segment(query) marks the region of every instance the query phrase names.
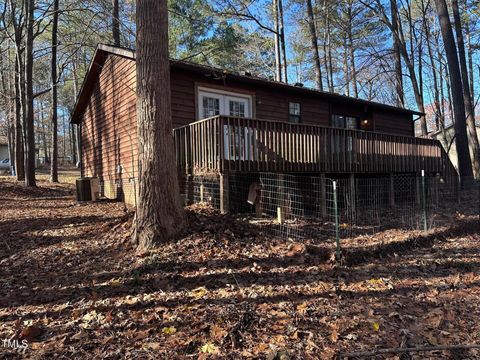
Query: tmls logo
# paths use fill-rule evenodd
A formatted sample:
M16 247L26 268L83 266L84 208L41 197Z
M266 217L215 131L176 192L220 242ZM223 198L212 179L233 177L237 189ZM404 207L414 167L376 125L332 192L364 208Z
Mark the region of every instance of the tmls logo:
M28 347L28 341L26 340L10 339L3 339L3 347L6 348L17 349L25 351Z

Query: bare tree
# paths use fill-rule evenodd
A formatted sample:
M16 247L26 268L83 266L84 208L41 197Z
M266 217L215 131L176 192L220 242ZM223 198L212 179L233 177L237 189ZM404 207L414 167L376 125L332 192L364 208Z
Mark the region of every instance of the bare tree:
M385 9L380 0L366 1L358 0L364 5L376 13L381 21L389 28L397 42L398 48L406 66L411 80L413 93L417 104L418 110L423 113L425 112L423 97L421 92L421 88L415 68L414 53L412 49L410 49L410 54L407 48L407 44L403 29L402 22L398 21L398 30L393 26L392 22L388 17ZM422 135L427 135L427 125L425 116L421 116L420 120ZM399 19L399 14L395 1L391 5L395 6L390 10L395 13L396 18ZM413 28L410 26L409 31ZM413 38L412 34L409 38Z
M170 239L183 229L184 220L184 213L180 201L179 188L175 163L171 116L170 69L168 47L168 23L167 0L137 0L136 6L137 38L137 61L136 65L137 73L137 101L139 180L139 204L136 215L134 240L140 248L149 248Z
M51 43L52 47L51 60L51 116L52 133L51 131L52 141L51 163L50 172L50 181L54 183L58 183L58 135L57 137L58 129L58 118L57 107L58 103L57 88L58 81L57 76L57 58L58 36L58 24L59 0L54 0L53 5L53 11L52 34Z
M280 25L280 41L283 59L283 65L284 79L285 83L288 83L288 67L286 51L286 42L284 26L284 22L283 1L281 0L277 0L278 4L279 23Z
M273 32L274 36L274 40L275 62L275 81L282 81L282 64L281 57L280 34L280 26L278 6L278 0L273 0L273 10L274 30Z
M26 136L25 147L26 152L25 153L25 185L28 187L36 187L35 170L35 148L34 125L34 105L33 82L33 59L34 21L34 9L35 5L34 0L26 0L25 3L26 9L25 13L27 18L25 48L25 132Z
M404 100L403 79L401 57L399 39L394 34L398 33L398 21L399 23L398 15L398 11L397 7L396 0L390 0L391 8L391 17L393 40L393 49L395 61L395 80L396 98L397 106L403 107L405 103Z
M445 0L435 0L436 7L446 54L451 83L452 98L454 114L455 138L458 159L459 173L462 180L473 175L472 170L472 165L468 145L466 126L465 108L463 101L463 96L462 81L455 42L446 2Z
M120 37L120 33L119 4L119 0L112 0L112 31L113 41L115 46L120 46L121 44Z
M457 42L460 69L462 81L463 97L466 115L467 132L469 141L469 145L472 157L473 172L477 178L480 177L480 148L475 125L475 115L473 99L470 91L470 87L465 48L462 30L462 26L459 8L457 0L452 0L452 6L455 30Z
M322 77L322 73L321 69L319 52L318 45L318 41L312 4L312 0L306 0L308 22L311 41L311 45L314 61L317 88L322 91L323 91Z

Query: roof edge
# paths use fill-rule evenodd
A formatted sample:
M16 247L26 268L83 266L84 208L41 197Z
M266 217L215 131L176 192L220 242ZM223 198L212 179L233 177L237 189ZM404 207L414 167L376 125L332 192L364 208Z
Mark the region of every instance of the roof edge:
M406 113L419 116L425 116L425 113L378 102L322 91L316 89L304 87L298 87L293 85L254 76L247 76L231 71L206 65L198 64L182 60L171 59L171 66L178 66L199 71L219 71L238 80L252 81L269 86L275 86L290 90L313 94L327 98L341 100L359 104L371 106L393 111ZM107 56L111 54L134 60L136 60L136 53L134 50L107 44L98 44L79 92L76 101L70 120L71 123L78 124L80 121L88 101L85 98L87 92L93 89L93 85L96 83L95 78L100 71Z

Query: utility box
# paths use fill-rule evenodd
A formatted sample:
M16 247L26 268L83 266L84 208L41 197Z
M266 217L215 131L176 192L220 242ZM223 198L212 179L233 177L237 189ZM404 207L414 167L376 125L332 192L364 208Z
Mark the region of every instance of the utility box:
M99 198L99 194L100 190L99 185L99 180L95 176L90 178L78 178L76 181L77 201L97 201Z

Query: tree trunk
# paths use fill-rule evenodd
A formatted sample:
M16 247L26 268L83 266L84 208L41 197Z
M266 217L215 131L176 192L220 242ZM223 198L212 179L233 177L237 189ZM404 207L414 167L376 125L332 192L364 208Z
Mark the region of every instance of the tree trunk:
M34 0L25 0L27 23L26 31L25 54L25 105L26 141L25 182L26 187L36 187L35 170L35 148L34 125L34 116L33 79L33 37L34 15Z
M343 71L344 75L345 87L344 93L346 96L350 96L350 81L348 63L348 48L347 39L347 35L345 32L343 39Z
M74 166L77 162L77 154L76 150L77 146L76 143L75 124L70 124L70 139L72 158L72 163Z
M469 146L472 158L473 171L476 178L480 178L480 148L476 130L474 105L472 101L472 97L470 92L470 88L466 57L465 48L462 30L462 26L458 4L458 0L452 0L452 4L454 23L458 49L459 61L462 83L464 104L466 116L467 131L469 142Z
M120 29L119 8L119 0L112 0L112 31L113 41L115 46L119 46L121 45L120 36Z
M286 52L286 43L284 25L283 3L283 0L277 0L278 2L279 19L280 23L280 41L283 59L283 67L284 79L285 83L288 83L288 66Z
M176 234L182 231L185 220L185 216L181 205L175 159L172 130L170 80L170 69L168 49L168 16L166 0L137 0L136 6L137 52L136 68L137 74L137 104L139 175L139 204L136 215L134 240L141 249L149 248L172 239Z
M349 78L352 84L354 98L358 98L358 92L357 77L355 61L355 48L353 42L353 33L352 29L353 25L353 17L352 10L353 2L348 0L348 9L347 13L348 17L348 21L347 34L349 51L350 63L350 74Z
M273 6L274 26L275 30L274 37L275 64L275 81L282 81L282 64L281 60L280 41L280 28L279 21L278 4L278 0L273 0Z
M43 101L39 101L39 108L40 106L38 120L39 118L39 124L37 125L37 129L41 126L42 129L41 134L38 135L39 140L39 143L41 139L44 151L44 162L47 163L51 163L50 158L49 145L47 139L47 135L49 132L49 127L46 123L44 119L44 112ZM38 134L38 130L37 133Z
M14 70L15 102L15 173L17 181L25 181L25 166L24 135L24 85L23 79L24 75L23 59L22 36L23 27L18 24L13 8L12 11L11 23L14 29L15 62Z
M463 101L463 96L462 81L455 42L453 34L447 6L445 0L435 0L443 40L445 49L451 82L452 93L455 124L455 140L458 159L459 173L462 180L473 175L472 170L472 165L469 152L466 125L465 109Z
M51 121L52 127L51 131L52 139L51 165L50 172L50 182L54 183L58 182L58 122L57 104L58 102L57 91L57 47L58 43L57 39L58 31L58 22L59 0L54 0L53 5L53 10L54 12L52 26L52 37L51 42L52 46L51 63Z
M82 155L81 152L81 124L77 124L79 125L74 125L75 131L74 130L75 138L75 144L76 158L77 162L75 163L76 167L81 168ZM72 64L73 80L73 90L74 102L76 98L78 93L78 85L77 70L75 60Z
M409 55L403 31L402 22L398 21L397 24L398 29L396 32L392 23L384 12L378 13L382 20L390 29L395 39L398 43L398 49L407 67L412 84L412 88L419 112L425 113L423 98L423 96L420 91L420 88L415 69L415 63L413 58L414 54L412 45L411 47L411 56ZM420 120L422 135L427 135L426 117L421 115ZM393 17L399 19L398 10L395 1L391 1ZM413 37L413 25L411 25L409 30L411 38ZM365 2L360 0L364 4L368 4ZM411 19L409 17L409 23L411 23Z
M401 59L400 46L398 36L394 35L399 32L398 25L398 11L397 7L396 0L390 0L391 6L391 17L393 40L393 47L395 62L395 84L396 94L397 106L404 107L404 92L403 85L402 66Z
M15 172L17 181L25 181L25 165L24 140L22 120L22 101L21 103L22 93L20 79L20 73L23 69L20 67L23 63L21 60L21 53L20 55L17 50L16 56L15 67Z
M5 105L6 124L7 136L8 151L10 162L10 166L12 170L14 162L15 154L15 144L14 107L15 100L14 95L14 91L13 85L14 81L12 80L11 71L5 71L1 73L2 87L2 92L4 93L5 99L4 105ZM11 53L7 48L5 57L0 58L0 67L8 69L11 69L11 60L10 53ZM5 58L6 64L2 64ZM16 75L13 73L14 77Z
M440 100L438 85L438 79L437 74L438 70L435 61L432 48L430 32L429 26L427 18L427 8L425 7L424 0L421 0L422 15L423 23L423 30L425 34L425 38L427 47L428 57L430 61L430 65L432 69L433 82L434 88L434 95L435 117L435 130L440 130L440 122L442 118L442 114L441 101L443 101L443 94L442 99ZM440 81L443 81L441 77L440 76Z
M323 91L322 76L319 51L318 46L318 41L313 10L312 4L312 0L306 0L307 10L307 15L308 19L310 36L311 40L311 45L313 56L315 69L316 81L317 88L321 91Z
M466 14L465 31L467 43L467 53L469 73L469 80L470 92L472 100L472 101L475 105L474 81L473 59L471 39L470 22L470 14L468 13ZM465 0L465 4L466 8L468 6L467 1L468 0Z

